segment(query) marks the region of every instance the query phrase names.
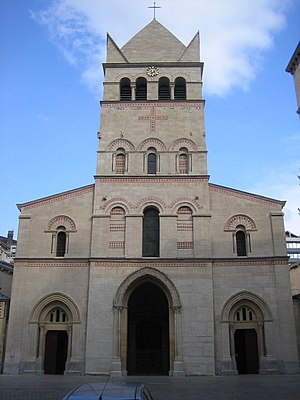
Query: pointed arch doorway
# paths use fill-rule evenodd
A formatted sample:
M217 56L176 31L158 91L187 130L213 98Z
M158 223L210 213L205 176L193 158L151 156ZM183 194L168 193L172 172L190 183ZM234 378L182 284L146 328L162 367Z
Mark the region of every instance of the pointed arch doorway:
M162 289L152 282L144 282L134 289L129 298L128 305L128 340L127 363L128 375L167 375L169 371L169 318L168 301Z

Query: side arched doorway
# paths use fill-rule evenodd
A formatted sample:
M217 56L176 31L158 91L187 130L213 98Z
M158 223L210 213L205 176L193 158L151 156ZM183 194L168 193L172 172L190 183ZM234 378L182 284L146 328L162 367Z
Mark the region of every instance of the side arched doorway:
M235 374L253 374L266 373L265 371L271 370L275 371L274 366L276 362L272 353L272 315L267 305L262 298L250 292L244 291L236 294L227 301L224 306L221 317L222 335L228 339L228 347L226 347L226 340L222 340L225 345L223 351L224 359L223 370L226 374L230 370ZM228 362L229 356L231 359L231 368ZM269 351L267 355L267 347ZM228 355L228 359L224 358Z
M82 368L80 362L79 349L80 345L76 338L78 338L80 322L80 317L78 309L74 302L67 296L60 293L53 293L41 299L36 305L32 313L29 326L30 350L32 368L39 374L67 374L70 370L80 372Z
M144 282L134 289L129 298L128 305L128 339L127 362L127 370L129 375L157 375L162 374L167 375L169 371L169 314L167 298L161 288L151 282Z

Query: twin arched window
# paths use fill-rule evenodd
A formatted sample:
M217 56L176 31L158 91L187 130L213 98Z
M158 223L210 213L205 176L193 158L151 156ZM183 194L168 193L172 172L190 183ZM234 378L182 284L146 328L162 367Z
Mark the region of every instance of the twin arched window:
M131 83L129 78L122 78L120 82L120 100L123 101L128 101L132 100L131 87Z
M136 80L136 92L135 97L136 95L136 100L140 101L145 100L147 100L147 81L145 78L141 77Z
M166 77L162 77L159 79L158 98L160 100L169 100L171 99L170 80Z
M158 84L158 100L169 100L174 98L174 100L186 100L186 80L181 77L175 78L174 94L171 90L170 79L166 77L160 77ZM145 77L140 77L136 79L135 88L135 100L140 101L147 100L147 81ZM132 93L131 82L129 78L122 78L120 82L120 101L131 101L134 94Z
M174 98L176 100L186 100L186 82L184 78L179 77L175 79Z

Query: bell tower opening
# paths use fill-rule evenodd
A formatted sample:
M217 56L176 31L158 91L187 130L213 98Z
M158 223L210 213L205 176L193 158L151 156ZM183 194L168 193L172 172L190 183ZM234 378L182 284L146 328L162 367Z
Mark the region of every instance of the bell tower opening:
M145 282L138 286L131 294L128 303L128 341L127 364L127 370L129 375L168 375L169 369L169 311L167 298L162 290L155 284L151 282Z

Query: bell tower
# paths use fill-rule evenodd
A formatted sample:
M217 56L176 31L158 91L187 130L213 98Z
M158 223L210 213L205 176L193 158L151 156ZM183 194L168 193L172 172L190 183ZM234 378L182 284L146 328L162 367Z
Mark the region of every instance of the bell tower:
M202 97L202 80L203 64L200 60L199 33L194 36L187 47L154 18L153 20L120 49L109 34L107 38L107 59L103 66L105 75L103 101L101 103L101 123L100 127L95 190L94 213L94 221L102 215L101 222L111 212L108 208L119 200L119 205L123 210L126 222L125 235L112 235L105 232L106 241L91 247L94 256L141 257L149 253L143 253L141 223L133 220L144 217L144 209L148 206L155 207L160 216L159 230L161 238L164 230L176 228L175 220L170 226L171 214L164 228L163 215L175 213L178 219L177 205L184 207L191 203L187 212L194 215L208 211L208 189L207 158L204 121L204 101ZM194 234L186 240L175 240L172 245L170 236L167 247L160 239L160 249L152 254L162 257L197 256L194 250ZM132 232L128 231L132 223Z

